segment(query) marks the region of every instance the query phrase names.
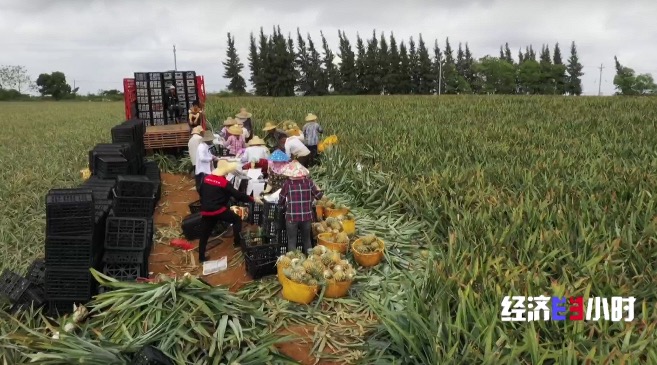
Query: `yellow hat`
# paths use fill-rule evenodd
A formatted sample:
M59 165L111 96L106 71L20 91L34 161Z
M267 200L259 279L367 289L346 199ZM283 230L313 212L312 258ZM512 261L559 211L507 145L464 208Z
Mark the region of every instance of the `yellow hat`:
M230 117L228 117L223 123L224 126L230 126L238 124L238 123L234 118Z
M240 113L236 114L235 117L243 119L246 119L251 118L252 114L248 112L247 112L246 108L241 108L240 111Z
M212 142L215 138L214 134L210 131L204 131L202 134L203 139L201 140L204 142Z
M224 176L234 171L239 167L239 163L232 163L225 160L219 160L218 164L217 162L217 167L213 170L212 174L218 176Z
M265 127L261 130L265 131L269 131L277 128L277 126L273 123L268 121L267 123L266 121Z
M243 128L240 126L236 124L231 126L227 130L229 134L234 135L238 135L238 136L243 134Z
M310 113L306 116L305 121L308 122L315 121L317 120L317 116L311 113Z
M246 144L249 146L253 146L264 145L266 144L264 140L257 136L255 136Z

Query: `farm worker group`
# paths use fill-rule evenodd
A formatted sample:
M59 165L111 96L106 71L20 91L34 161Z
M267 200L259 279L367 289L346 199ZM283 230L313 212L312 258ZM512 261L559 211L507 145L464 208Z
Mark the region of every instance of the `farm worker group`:
M221 138L230 155L238 157L240 162L229 162L213 155L210 150L215 137L212 132L203 130L201 125L194 126L188 145L195 176L196 189L200 196L202 229L199 245L199 261L205 262L207 242L216 224L220 221L233 225L233 245L238 246L242 244L240 234L242 227L241 217L230 209L230 197L242 202L264 203L259 197L251 197L235 189L225 176L243 169L260 168L268 179L265 194L280 189L278 205L285 206L286 233L288 240L288 250L296 250L297 234L301 233L304 253L308 253L311 248L311 224L313 220L313 201L321 199L323 193L309 176L308 166L316 160L319 137L323 132L314 114L308 114L302 136L296 131L283 131L269 121L262 130L266 133L264 140L252 133L251 115L244 108L233 118L227 118L220 133ZM192 121L190 112L190 127Z

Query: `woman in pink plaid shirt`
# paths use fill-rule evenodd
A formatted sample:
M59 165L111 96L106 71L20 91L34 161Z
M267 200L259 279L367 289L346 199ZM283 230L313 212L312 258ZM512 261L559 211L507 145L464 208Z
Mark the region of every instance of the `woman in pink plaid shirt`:
M311 226L313 219L313 199L319 200L323 195L323 193L308 176L309 171L297 161L293 160L284 167L280 172L289 178L284 182L279 195L279 205L284 205L286 208L285 216L286 226L286 232L288 240L288 252L296 250L298 234L299 229L302 236L303 248L303 253L308 254L312 248L311 241Z
M233 156L237 155L239 151L246 148L245 140L243 134L243 130L241 126L237 125L233 125L227 129L229 136L226 141L225 147L229 150L229 154Z

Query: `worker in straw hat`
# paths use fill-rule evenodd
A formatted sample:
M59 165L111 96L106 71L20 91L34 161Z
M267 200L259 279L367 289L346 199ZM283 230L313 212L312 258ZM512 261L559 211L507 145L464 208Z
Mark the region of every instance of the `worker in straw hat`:
M317 121L317 116L309 112L305 119L306 123L302 128L305 139L304 143L310 151L309 165L313 165L316 161L318 149L318 144L320 139L320 135L323 133L323 129Z
M237 121L245 130L244 136L245 138L245 142L249 142L253 135L252 121L251 120L252 114L247 111L246 108L241 108L239 113L235 115Z
M263 169L263 173L267 173L267 159L269 156L269 150L266 148L264 139L263 141L259 136L255 136L247 143L247 147L241 157L241 163L247 163L257 165L257 167Z
M223 123L223 127L219 133L222 139L226 140L228 137L228 128L239 123L232 117L228 117Z
M279 147L292 159L299 161L302 165L307 167L309 163L310 155L310 151L305 145L300 137L293 134L289 135L284 135L279 138Z
M198 126L193 128L191 132L191 136L188 142L188 151L192 167L191 169L191 173L195 174L196 159L198 147L202 142L203 137L202 136L203 130L202 126Z
M297 161L290 161L280 172L288 178L283 184L280 192L278 204L286 207L285 214L286 230L288 241L288 253L296 249L297 237L298 231L302 235L303 251L307 255L311 249L311 225L314 218L313 213L314 209L313 204L313 199L320 200L324 194L309 177L309 171Z
M225 147L229 150L229 155L236 156L240 151L246 147L246 145L243 134L243 128L236 124L231 126L227 129L228 137L226 140Z
M191 109L189 110L188 114L188 123L190 127L192 129L196 127L196 126L200 126L202 122L202 116L204 112L198 100L197 100L195 101L194 101Z
M239 168L239 164L235 163L231 163L225 160L220 160L211 174L205 176L201 185L201 236L199 242L199 260L201 263L206 261L206 249L208 240L218 222L222 221L232 225L233 229L233 241L235 247L241 245L242 218L230 209L230 199L233 198L244 203L254 202L257 204L263 204L262 200L258 197L251 197L235 189L226 176Z
M200 193L200 188L203 177L210 174L212 170L214 161L220 160L210 152L210 148L213 143L214 137L213 133L210 131L203 131L201 143L198 145L195 159L196 163L195 170L196 190Z
M280 136L285 135L284 131L280 129L271 121L267 121L263 129L262 130L266 133L264 137L265 142L268 149L272 152L278 148L278 144Z

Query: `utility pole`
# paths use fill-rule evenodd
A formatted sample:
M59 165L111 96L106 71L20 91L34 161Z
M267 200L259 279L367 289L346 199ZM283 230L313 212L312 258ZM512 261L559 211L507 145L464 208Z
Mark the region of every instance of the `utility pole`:
M599 89L598 96L601 96L601 83L602 71L604 67L602 63L601 64L599 68L600 71L599 76Z
M173 49L174 63L174 70L177 71L177 64L176 51L176 47L177 46L173 45Z
M439 61L439 74L438 91L438 95L441 95L442 77L442 61Z

